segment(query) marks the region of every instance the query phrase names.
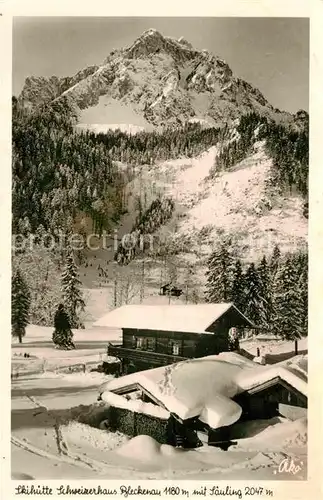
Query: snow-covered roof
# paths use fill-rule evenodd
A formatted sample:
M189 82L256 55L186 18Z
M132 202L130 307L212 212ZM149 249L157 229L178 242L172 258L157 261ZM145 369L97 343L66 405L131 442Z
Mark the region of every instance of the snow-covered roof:
M304 395L307 396L307 383L304 376L292 369L287 365L278 365L262 366L238 354L225 352L207 357L187 360L176 364L135 373L111 380L101 387L101 393L113 391L137 384L141 386L165 407L168 411L177 415L183 420L196 417L213 428L231 425L239 419L243 409L232 398L238 394L279 377Z
M210 326L231 308L235 308L238 313L251 325L253 324L231 303L220 303L216 304L178 305L125 305L114 310L106 314L95 323L94 326L119 328L143 329L180 332L203 333L212 333L207 331Z
M278 378L285 382L307 398L307 375L302 368L295 363L293 363L289 360L276 364L259 367L260 369L251 370L247 373L242 374L238 382L241 389L248 391L267 382L269 382Z

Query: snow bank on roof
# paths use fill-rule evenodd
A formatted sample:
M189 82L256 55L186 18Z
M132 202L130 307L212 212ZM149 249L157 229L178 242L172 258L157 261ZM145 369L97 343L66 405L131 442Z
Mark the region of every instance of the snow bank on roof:
M295 370L307 378L308 372L308 356L307 354L305 355L297 355L293 357L276 364L276 366L280 366L278 365L284 366L290 370Z
M194 359L167 366L135 373L112 380L104 385L101 389L103 399L105 400L104 391L111 391L137 383L143 387L171 412L177 415L183 420L196 417L213 428L229 425L238 420L241 414L241 407L230 399L241 391L236 381L239 374L244 370L253 370L256 365L249 360L233 353L224 353L199 359Z
M121 396L109 391L105 391L101 396L103 401L115 407L127 409L137 413L141 413L163 419L167 420L171 414L168 411L162 408L151 403L146 403L140 400L128 400Z
M271 365L263 367L261 366L257 369L242 373L237 381L241 389L246 390L252 389L264 383L271 381L278 377L290 385L303 395L307 397L307 377L299 371L287 365Z
M307 378L308 372L308 359L307 355L303 356L297 356L288 361L290 361L290 368L297 369L298 371L303 373ZM299 359L294 359L297 358ZM288 367L288 362L287 365Z
M248 367L251 368L255 368L257 365L254 361L243 356L235 352L223 352L218 355L210 355L200 359L204 359L209 360L216 359L214 360L220 359L241 367L244 368Z
M207 424L211 427L215 429L223 426L227 426L232 424L236 422L240 417L242 412L242 408L237 403L225 396L218 394L214 394L211 399L202 409L199 415L199 420Z
M96 322L94 326L121 328L148 329L171 331L201 333L210 333L205 331L212 323L218 319L233 306L234 307L232 303L220 303L218 304L180 305L126 305L109 312Z
M166 372L166 376L158 387L158 396L163 402L165 406L184 420L198 416L204 422L215 428L232 424L241 416L241 408L230 399L241 390L236 382L237 378L243 370L254 369L254 364L241 356L231 353L225 353L226 355L215 355L183 362L174 366ZM141 372L144 377L145 372Z
M174 413L183 420L196 417L214 429L226 425L230 425L239 419L241 412L240 406L231 399L236 395L244 391L249 390L279 377L304 395L307 396L307 378L300 372L286 364L261 366L235 353L223 353L197 359L193 359L167 366L135 373L109 381L101 389L101 393L127 387L133 384L139 384L149 392L170 412Z

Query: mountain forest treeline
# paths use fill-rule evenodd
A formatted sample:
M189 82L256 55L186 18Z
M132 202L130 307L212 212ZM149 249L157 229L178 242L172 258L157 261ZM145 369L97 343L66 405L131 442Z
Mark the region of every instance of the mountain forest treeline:
M161 133L155 132L142 132L133 136L117 131L99 135L89 132L82 132L75 130L73 113L68 104L56 103L45 105L33 112L27 112L14 98L13 103L13 183L12 187L13 233L26 235L30 233L35 233L40 226L50 233L55 235L59 231L72 231L74 218L81 210L92 218L96 230L110 229L127 209L125 201L124 190L127 183L136 173L135 166L147 163L148 165L157 160L175 158L181 155L195 156L216 142L218 134L218 129L203 129L197 124L188 125L178 130L167 129ZM126 163L127 169L118 167L117 161Z
M256 113L251 113L242 116L235 128L236 136L232 138L232 129L225 127L221 133L221 142L213 171L227 169L246 158L252 151L252 147L256 141L265 140L265 149L268 155L272 160L271 178L268 184L276 189L300 193L306 201L308 197L308 180L309 146L308 115L305 115L302 126L279 124L267 118Z
M118 246L118 248L115 253L115 260L120 264L129 264L138 254L144 252L149 247L149 243L144 238L144 236L154 233L156 231L171 218L174 208L174 203L172 199L167 197L155 199L144 213L140 215L141 209L139 212L139 216L131 231L128 235L129 245L126 241L122 241Z
M199 123L188 124L180 128L171 128L158 132L141 132L132 136L118 130L100 134L78 131L74 128L76 116L67 100L44 105L32 112L25 109L13 97L13 127L12 131L13 151L12 159L13 167L12 200L13 222L13 233L26 235L38 231L39 227L54 235L59 231L72 231L75 218L80 211L90 216L96 231L110 230L127 210L126 185L137 174L136 167L143 165L147 168L157 160L164 160L186 156L190 157L198 155L212 145L219 144L219 151L216 162L216 169L227 169L247 156L256 140L266 139L266 149L274 161L269 185L297 190L307 199L308 157L308 129L279 125L255 113L242 116L236 128L238 137L234 140L227 140L230 129L203 128ZM120 167L121 161L125 168Z
M299 252L282 256L277 245L269 258L264 255L260 261L243 265L239 259L234 259L230 245L222 244L213 251L208 260L208 269L206 275L206 301L211 303L226 302L233 302L254 324L261 331L267 331L285 339L292 339L307 335L308 301L308 253Z

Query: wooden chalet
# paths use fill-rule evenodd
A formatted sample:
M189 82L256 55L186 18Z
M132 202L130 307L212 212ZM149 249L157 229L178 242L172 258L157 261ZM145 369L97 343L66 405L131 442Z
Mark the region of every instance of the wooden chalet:
M265 419L280 415L292 420L303 417L307 415L307 395L282 377L278 375L262 382L238 395L234 399L243 409L241 420ZM297 376L307 384L307 378L298 372Z
M160 288L160 293L158 294L165 296L179 297L183 294L183 290L169 283L164 285Z
M190 358L195 358L215 354L229 350L229 332L233 327L241 329L255 327L232 303L221 303L219 304L182 305L125 305L108 313L95 323L95 326L122 329L122 345L108 345L108 355L121 359L121 370L123 374L171 364Z

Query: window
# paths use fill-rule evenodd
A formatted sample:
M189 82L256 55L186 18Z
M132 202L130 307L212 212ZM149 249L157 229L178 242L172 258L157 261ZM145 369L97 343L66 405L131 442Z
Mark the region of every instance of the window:
M180 344L179 342L175 342L171 341L169 347L169 352L173 355L178 356L180 353Z
M151 351L155 351L155 339L153 338L135 337L135 348L138 349L146 350Z
M149 351L155 351L155 338L147 338L146 341L146 349Z
M141 337L136 337L136 348L138 349L142 349L143 347L143 340L145 340Z
M179 355L179 348L180 348L179 344L173 344L173 348L172 348L174 356L175 355Z

